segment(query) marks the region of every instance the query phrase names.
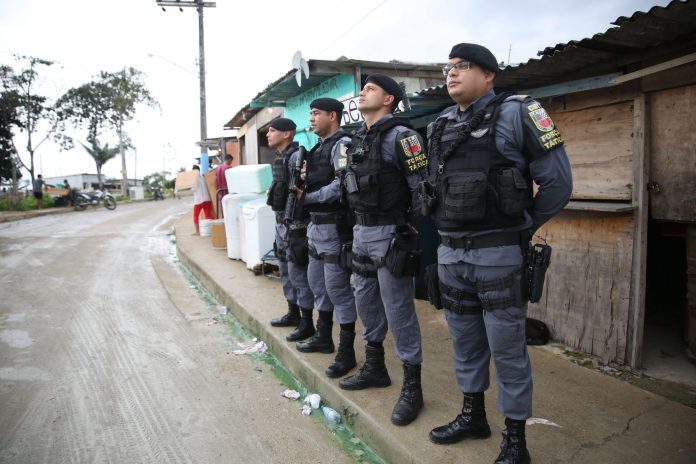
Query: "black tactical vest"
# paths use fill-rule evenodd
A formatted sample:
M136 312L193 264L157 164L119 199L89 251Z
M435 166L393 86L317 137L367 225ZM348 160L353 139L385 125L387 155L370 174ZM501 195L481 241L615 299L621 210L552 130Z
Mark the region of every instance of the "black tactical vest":
M357 182L358 190L352 193L348 190L347 197L350 208L360 213L380 214L384 213L407 212L411 203L411 192L404 175L397 167L398 160L394 159L394 164L385 162L382 156L381 149L382 135L397 125L411 127L406 120L395 118L390 118L382 122L375 124L368 131L364 125L353 137L347 155L346 175L354 175Z
M335 178L335 173L332 161L332 151L335 145L346 133L339 129L336 133L324 140L322 144L317 144L307 155L306 192L314 192L325 186L330 184ZM312 203L304 206L309 212L326 212L337 211L342 209L339 199L331 203Z
M273 211L284 211L286 205L289 187L288 170L288 164L290 156L299 148L298 142L293 142L286 148L282 154L276 154L272 167L272 171L273 181L268 194L267 204L271 206Z
M516 168L514 162L499 153L495 144L495 127L505 95L497 97L479 113L464 123L444 118L437 120L429 143L430 163L430 180L436 188L437 204L434 217L438 230L449 231L470 231L500 229L525 224L524 210L532 204L531 177ZM462 136L463 132L470 132L468 136Z

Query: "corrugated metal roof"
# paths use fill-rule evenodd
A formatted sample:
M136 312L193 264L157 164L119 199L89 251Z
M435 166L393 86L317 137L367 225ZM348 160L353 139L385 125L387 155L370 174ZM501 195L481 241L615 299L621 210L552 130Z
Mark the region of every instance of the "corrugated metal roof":
M606 32L596 34L592 37L548 47L538 53L541 58L531 60L518 66L507 66L496 79L496 87L515 90L539 87L608 73L623 72L632 64L639 63L644 60L649 49L659 46L673 45L676 49L693 47L696 43L696 0L674 0L665 7L655 6L647 12L636 12L630 17L622 16L612 23L618 27L609 28Z
M254 104L273 106L283 106L287 99L294 97L339 74L353 73L356 66L363 70L376 70L393 69L397 71L426 71L440 73L442 64L416 63L410 63L394 61L390 62L381 62L342 58L336 61L326 60L309 60L310 78L302 77L302 83L301 87L297 85L295 78L296 69L292 69L275 81L270 84L253 98L251 103L242 108L225 126L231 128L240 126L260 110Z

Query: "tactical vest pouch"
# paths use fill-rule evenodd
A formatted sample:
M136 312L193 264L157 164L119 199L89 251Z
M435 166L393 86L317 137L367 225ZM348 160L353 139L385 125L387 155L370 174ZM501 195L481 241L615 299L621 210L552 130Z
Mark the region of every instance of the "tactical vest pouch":
M339 256L338 261L340 268L346 271L352 271L352 243L344 243L341 248Z
M421 200L421 214L424 216L429 216L434 214L437 203L437 198L435 188L433 184L429 181L423 181L419 183L418 189L418 193Z
M288 186L286 182L278 181L273 181L269 191L267 202L271 207L273 211L284 211L286 204L287 197L288 193Z
M434 263L425 267L425 281L427 289L428 298L430 302L436 309L440 310L444 308L442 301L438 273L438 264Z
M526 258L527 262L525 273L529 302L536 303L541 299L546 271L549 267L552 248L544 244L534 244L530 243L528 253Z
M309 248L306 227L293 227L292 224L289 228L287 242L288 244L286 254L289 261L301 266L307 265L309 261Z
M309 260L309 253L308 242L305 236L304 239L298 238L293 239L289 241L287 251L287 256L288 260L298 265L303 266L308 264Z
M528 188L527 183L523 175L517 168L511 167L498 170L497 181L498 207L501 213L507 216L518 217L523 213L525 206L525 195Z
M464 223L478 221L482 220L485 216L486 212L486 206L487 188L488 184L486 174L482 172L475 172L471 173L455 173L449 176L444 179L444 215L447 219Z
M390 246L384 259L384 264L394 277L398 278L405 277L413 277L419 271L422 252L419 247L418 236L409 232L402 232L395 235L390 244Z

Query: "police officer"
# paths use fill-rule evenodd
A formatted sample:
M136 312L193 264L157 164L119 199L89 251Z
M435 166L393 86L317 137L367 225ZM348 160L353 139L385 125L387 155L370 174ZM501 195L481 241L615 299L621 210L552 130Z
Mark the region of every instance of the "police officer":
M457 104L445 110L429 129L430 181L424 189L423 201L436 222L441 243L438 249L437 275L446 317L453 342L456 378L464 396L462 412L453 421L430 431L430 440L439 444L454 443L466 438L488 438L491 434L484 407L484 392L489 388L489 362L491 354L495 363L498 388L498 407L506 418L498 464L530 463L525 436L525 421L531 415L532 389L531 367L525 340L527 297L522 271L527 244L532 232L555 215L569 200L572 190L571 172L562 137L541 105L529 97L509 94L496 95L493 90L498 64L492 53L481 45L462 43L452 47L448 63L443 69L449 94ZM532 180L539 186L538 193L532 197Z
M349 211L340 201L340 180L336 173L346 166L346 147L350 139L340 127L344 104L332 98L319 98L310 103L310 123L313 130L321 139L307 155L305 188L297 192L302 199L304 208L310 212L311 218L308 228L309 252L308 279L315 298L315 306L319 312L315 334L309 341L296 344L300 352L317 352L330 353L334 352L332 333L334 312L340 327L338 352L334 361L325 372L328 377L342 377L356 366L354 347L356 312L354 296L350 284L351 271L349 265L339 262L342 248L352 242L352 222Z
M277 118L271 124L267 134L268 146L276 150L276 157L273 164L273 182L270 189L267 202L276 213L275 244L275 251L278 258L284 295L288 303L288 311L284 316L271 320L271 325L277 327L297 327L285 338L289 341L296 341L305 339L312 336L315 332L312 316L313 310L313 297L307 279L307 263L296 257L302 254L301 250L297 253L291 253L288 240L293 240L285 222L284 213L288 195L292 167L298 154L299 145L293 139L296 129L296 125L292 120L285 118ZM301 236L296 239L302 240Z
M348 162L343 184L349 205L355 211L355 220L352 264L355 277L355 296L359 315L364 326L363 338L367 341L365 362L357 374L343 379L338 383L341 388L350 390L389 386L391 381L384 362L383 341L390 326L394 337L396 355L403 363L404 376L402 390L390 418L395 425L407 425L415 419L423 405L421 382L422 349L420 328L415 310L413 276L416 272L418 248L416 231L408 224L421 214L417 192L418 184L426 176L427 160L421 137L409 127L407 122L393 117L392 113L403 96L401 88L392 78L379 74L369 75L359 95L358 107L364 116L365 122L352 139L348 154Z

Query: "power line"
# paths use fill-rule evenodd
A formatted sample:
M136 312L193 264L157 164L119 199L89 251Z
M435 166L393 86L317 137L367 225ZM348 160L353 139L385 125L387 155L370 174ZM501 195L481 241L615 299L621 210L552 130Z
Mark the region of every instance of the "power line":
M341 39L344 37L351 31L360 23L370 15L384 4L390 0L383 0L382 2L362 17L340 36L330 43L327 47L317 54L317 57L323 53L330 48Z

